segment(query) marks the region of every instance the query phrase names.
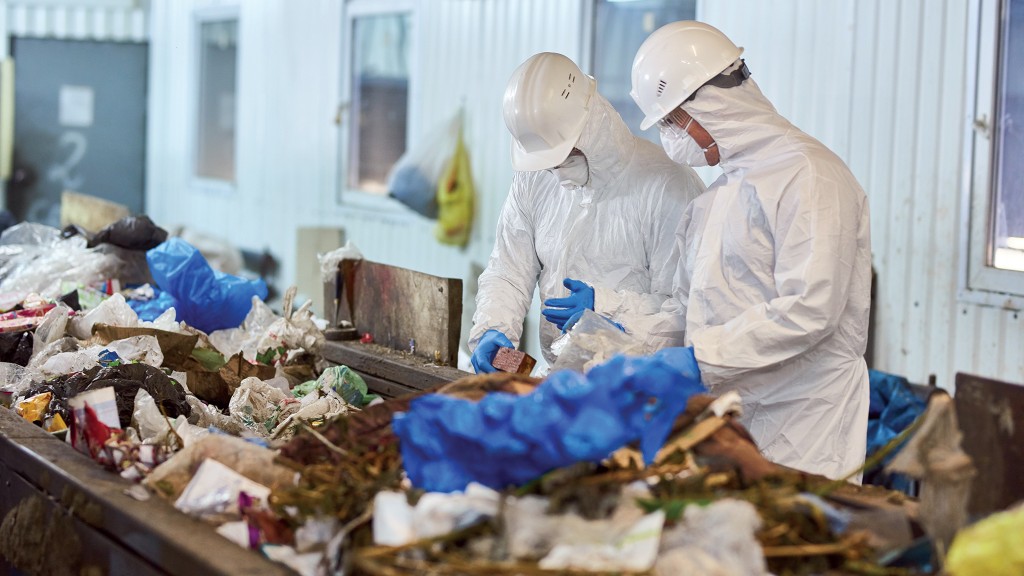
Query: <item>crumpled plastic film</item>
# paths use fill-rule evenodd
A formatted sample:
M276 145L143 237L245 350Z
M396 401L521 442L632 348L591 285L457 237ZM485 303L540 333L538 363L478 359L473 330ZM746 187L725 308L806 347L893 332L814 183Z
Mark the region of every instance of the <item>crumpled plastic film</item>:
M92 335L93 326L100 323L115 326L130 327L139 325L139 320L137 314L127 303L122 295L118 293L105 300L98 306L83 316L71 319L69 333L81 340L88 340Z
M645 351L643 342L617 328L606 319L591 310L586 310L578 321L565 333L553 342L551 350L556 351L557 359L552 367L552 371L566 369L587 372L591 367L603 363L616 354L641 354Z
M432 393L412 400L408 412L393 415L393 429L399 438L404 466L413 484L429 491L448 492L464 489L471 480L495 488L522 484L552 469L583 461L598 462L625 444L638 440L645 462L651 462L668 435L675 418L684 411L690 395L706 391L695 377L697 367L688 365L682 349L664 349L648 357L618 356L584 374L565 370L553 373L530 394L522 396L493 392L477 403Z
M0 291L5 309L25 298L29 293L37 293L45 298L55 299L62 295L61 285L63 281L76 281L88 286L119 275L123 262L117 256L86 248L86 239L79 236L63 239L60 230L40 224L22 223L5 230L0 238Z
M253 297L251 301L251 306L245 318L239 326L215 331L209 334L209 340L217 350L227 358L239 353L247 360L251 362L255 361L259 345L267 331L280 317L276 315L270 307L259 298Z
M660 576L683 574L760 575L768 574L761 546L755 535L762 523L756 508L748 502L732 499L722 499L704 507L694 504L687 505L682 520L663 534L660 552L655 571Z
M345 259L356 260L360 260L364 258L358 248L350 241L346 241L344 246L329 252L316 255L320 266L321 281L325 283L333 281L337 273L340 262Z

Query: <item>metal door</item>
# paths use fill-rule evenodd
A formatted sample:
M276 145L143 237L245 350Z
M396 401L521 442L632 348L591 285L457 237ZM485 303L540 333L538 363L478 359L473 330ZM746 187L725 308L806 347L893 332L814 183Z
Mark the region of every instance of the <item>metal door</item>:
M142 213L144 206L148 44L142 43L43 39L14 37L11 50L15 63L14 173L8 185L7 206L18 219L59 226L61 192L67 190L87 194L122 204L134 213Z

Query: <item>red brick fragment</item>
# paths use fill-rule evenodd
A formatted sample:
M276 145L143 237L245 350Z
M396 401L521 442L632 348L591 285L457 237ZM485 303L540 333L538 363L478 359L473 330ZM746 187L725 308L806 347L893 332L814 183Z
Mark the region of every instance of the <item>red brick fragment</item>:
M535 359L524 352L510 348L502 347L498 349L492 364L497 370L511 373L530 374L536 363Z

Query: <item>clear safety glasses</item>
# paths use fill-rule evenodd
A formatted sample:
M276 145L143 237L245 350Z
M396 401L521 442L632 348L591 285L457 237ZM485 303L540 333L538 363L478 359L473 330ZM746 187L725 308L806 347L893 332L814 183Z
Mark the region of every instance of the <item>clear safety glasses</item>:
M693 118L679 106L672 111L658 122L659 130L670 130L680 137L687 135L687 130Z

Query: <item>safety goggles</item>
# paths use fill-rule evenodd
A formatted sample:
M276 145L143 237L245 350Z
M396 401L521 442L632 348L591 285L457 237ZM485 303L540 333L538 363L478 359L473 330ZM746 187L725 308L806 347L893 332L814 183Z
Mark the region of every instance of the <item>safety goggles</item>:
M673 110L659 121L658 124L660 130L668 130L673 132L679 137L683 137L687 135L687 130L694 119L680 106Z
M692 119L680 106L693 100L704 86L713 86L727 89L741 85L751 74L743 59L738 67L731 72L717 75L699 87L675 109L658 122L659 128L670 128L681 136L686 133L687 128Z

